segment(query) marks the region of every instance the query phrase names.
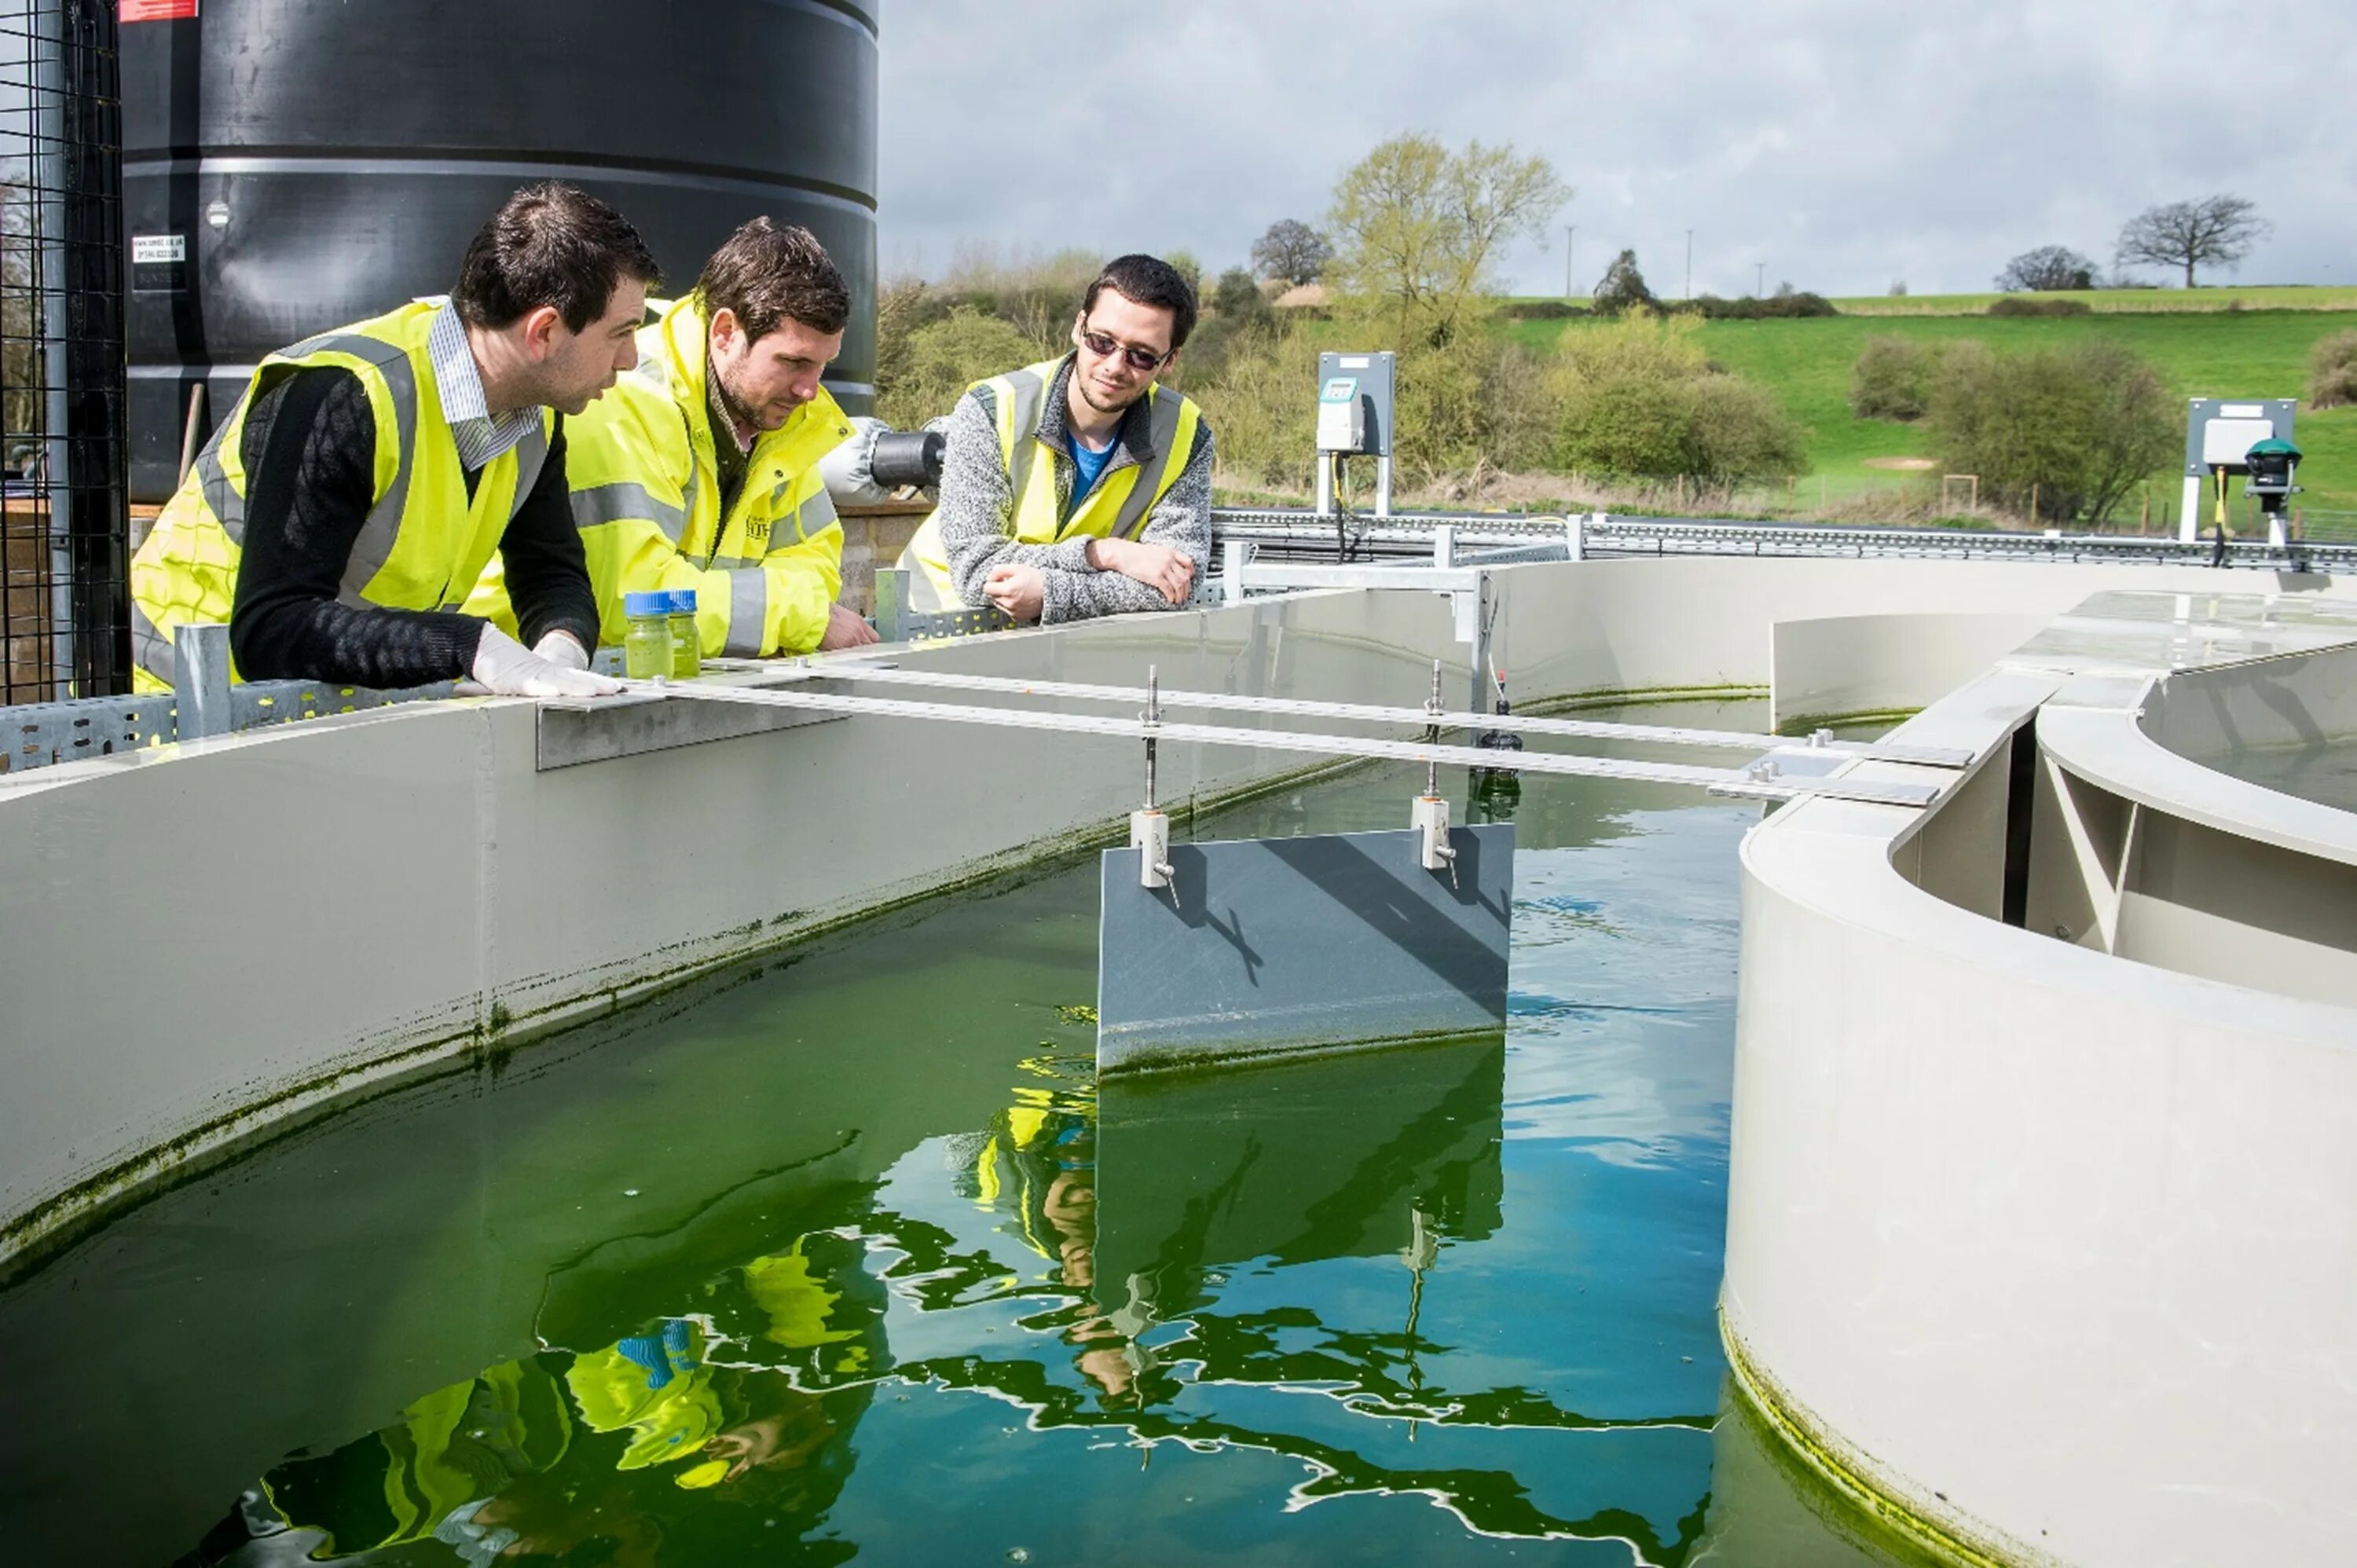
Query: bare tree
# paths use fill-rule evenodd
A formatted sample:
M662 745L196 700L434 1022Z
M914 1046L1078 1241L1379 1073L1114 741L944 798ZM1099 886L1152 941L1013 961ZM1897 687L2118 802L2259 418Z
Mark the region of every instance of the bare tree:
M2064 246L2048 245L2016 255L1995 281L1997 289L2007 292L2031 291L2082 291L2095 288L2095 262Z
M2185 287L2196 287L2196 265L2239 263L2272 227L2257 214L2255 201L2224 193L2196 200L2158 205L2133 218L2121 231L2116 248L2118 263L2183 268Z
M1254 272L1261 277L1279 279L1296 286L1316 282L1322 274L1332 253L1332 247L1322 233L1297 220L1288 219L1277 221L1251 247L1250 257Z

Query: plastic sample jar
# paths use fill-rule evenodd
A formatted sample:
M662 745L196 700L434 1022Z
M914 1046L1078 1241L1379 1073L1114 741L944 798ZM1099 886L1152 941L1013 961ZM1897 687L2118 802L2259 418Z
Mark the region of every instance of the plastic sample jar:
M671 673L674 679L692 678L701 673L700 634L696 620L697 595L694 589L678 589L668 592L670 629L673 639L673 662Z
M673 638L670 613L672 595L665 591L627 593L624 596L625 631L623 641L625 676L639 680L665 679L672 675L674 664Z

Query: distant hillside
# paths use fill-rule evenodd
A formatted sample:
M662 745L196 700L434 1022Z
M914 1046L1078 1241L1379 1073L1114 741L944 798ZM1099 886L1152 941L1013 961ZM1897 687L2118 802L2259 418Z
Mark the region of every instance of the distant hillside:
M1704 349L1717 362L1771 389L1809 431L1813 472L1836 496L1867 486L1907 482L1888 462L1931 453L1930 434L1920 426L1854 419L1846 402L1852 366L1869 336L1978 340L1999 351L2100 336L2122 342L2150 361L2178 396L2305 397L2309 351L2319 338L2357 326L2357 288L2104 292L2080 295L2097 306L2097 314L2050 317L1994 317L1958 311L1999 295L1903 297L1837 302L1846 315L1824 319L1707 322L1699 329ZM2318 519L2317 532L2357 537L2357 408L2300 413L2296 435L2307 457L2299 471L2303 508L2352 513L2348 520ZM1500 320L1497 329L1544 353L1566 332L1590 329L1589 317L1566 320ZM2299 296L2298 307L2225 309L2228 300ZM2145 302L2197 300L2214 308L2158 313ZM2153 493L2176 503L2177 478L2164 474Z

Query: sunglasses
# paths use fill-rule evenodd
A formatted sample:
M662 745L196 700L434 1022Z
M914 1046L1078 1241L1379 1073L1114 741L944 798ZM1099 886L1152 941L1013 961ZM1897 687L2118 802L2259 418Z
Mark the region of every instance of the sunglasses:
M1093 331L1082 331L1080 335L1082 343L1098 357L1109 357L1118 352L1126 365L1136 371L1149 372L1162 365L1169 357L1168 352L1157 353L1137 347L1124 344L1110 336Z

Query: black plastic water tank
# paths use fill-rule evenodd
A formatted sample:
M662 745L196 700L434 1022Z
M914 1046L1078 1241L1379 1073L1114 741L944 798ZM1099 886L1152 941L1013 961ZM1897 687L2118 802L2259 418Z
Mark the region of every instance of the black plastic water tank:
M173 488L193 387L207 384L206 431L228 413L263 355L311 334L449 287L468 238L514 188L543 178L568 179L619 207L648 239L674 289L689 286L708 252L742 220L759 213L811 227L854 285L855 318L827 383L850 410L865 411L872 398L877 48L877 0L204 0L192 19L129 22L122 27L125 221L131 262L129 421L134 499L161 500Z

